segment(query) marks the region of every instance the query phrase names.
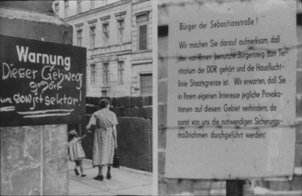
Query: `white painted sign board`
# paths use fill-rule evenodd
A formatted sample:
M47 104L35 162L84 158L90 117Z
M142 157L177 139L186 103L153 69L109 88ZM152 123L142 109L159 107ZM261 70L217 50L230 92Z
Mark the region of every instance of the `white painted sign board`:
M196 5L192 0L183 6L172 5L169 9L169 31L168 42L169 46L168 75L168 121L165 175L170 178L188 178L221 179L290 176L293 174L295 137L295 129L289 126L295 123L296 69L296 2L280 0L254 0L252 1L206 2Z

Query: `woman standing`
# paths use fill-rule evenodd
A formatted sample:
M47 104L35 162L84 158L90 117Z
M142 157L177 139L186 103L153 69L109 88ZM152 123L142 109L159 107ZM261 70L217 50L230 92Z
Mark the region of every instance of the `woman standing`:
M111 180L111 175L110 171L113 160L114 153L114 149L117 148L117 135L116 126L118 123L115 113L109 110L110 106L110 102L106 99L101 99L99 103L100 109L94 113L91 117L89 122L86 128L90 130L93 125L96 127L95 129L93 147L92 163L94 167L98 166L99 170L98 175L94 179L102 181L103 177L102 170L103 166L107 166L107 173L106 178Z

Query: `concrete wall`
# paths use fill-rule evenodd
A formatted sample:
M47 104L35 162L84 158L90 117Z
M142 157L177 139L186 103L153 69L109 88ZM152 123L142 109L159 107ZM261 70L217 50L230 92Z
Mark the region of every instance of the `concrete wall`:
M159 185L158 184L159 194L180 194L211 195L215 195L216 192L219 195L224 194L222 191L226 189L226 181L212 180L201 180L179 179L168 179L164 177L166 140L167 106L167 83L168 71L167 73L168 64L167 59L162 57L168 57L168 41L169 19L169 7L167 3L165 7L159 8L158 13L159 14L158 21L158 29L159 33L158 42L158 87L159 85L158 94L158 126L159 130L158 139L158 151ZM292 180L281 179L277 181L264 180L258 179L253 179L252 182L256 185L262 186L269 189L279 191L293 191L293 195L297 195L300 193L294 194L297 191L302 191L302 175L298 173L302 168L302 89L302 51L301 47L298 47L297 77L296 112L296 130L295 165L295 173ZM300 46L302 42L302 15L298 18L297 33L298 41L297 45Z
M44 126L3 127L0 128L1 146L1 195L64 195L68 194L68 169L67 160L67 125L46 125ZM72 27L63 23L63 22L54 16L51 6L51 1L7 1L5 2L0 2L0 34L4 35L37 40L43 40L48 42L72 44Z
M117 127L118 141L118 146L120 161L121 166L146 171L152 171L152 97L121 97L119 98L111 98L112 107L111 111L115 112L118 118L119 123ZM87 98L86 100L87 104L86 111L87 114L82 124L85 125L87 124L93 112L97 111L98 107L96 106L99 99L97 98ZM87 157L92 159L92 154L93 136L88 134L88 137L83 140L82 144ZM82 126L82 131L84 128Z
M45 126L35 126L13 127L0 128L1 138L1 195L63 195L68 193L68 180L67 149L66 145L67 141L66 125L47 125Z

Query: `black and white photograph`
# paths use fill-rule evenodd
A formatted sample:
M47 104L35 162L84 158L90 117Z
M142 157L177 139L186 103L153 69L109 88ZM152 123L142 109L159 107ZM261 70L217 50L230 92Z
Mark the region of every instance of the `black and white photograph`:
M153 87L152 83L153 73L153 44L152 39L153 19L152 0L33 0L31 1L0 1L1 67L1 105L0 109L1 127L1 195L152 195L154 190L153 179L153 140L152 129Z
M302 0L1 0L0 5L0 95L0 195L146 195L221 196L302 196Z
M207 195L224 196L265 195L302 196L302 163L301 150L302 129L301 122L302 112L301 97L302 89L301 42L302 6L301 1L269 0L233 0L227 1L222 0L158 1L158 182L158 195Z

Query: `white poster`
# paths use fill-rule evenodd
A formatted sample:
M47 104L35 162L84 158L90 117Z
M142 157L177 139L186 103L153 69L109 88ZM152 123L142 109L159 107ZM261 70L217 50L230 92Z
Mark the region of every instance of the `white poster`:
M171 7L169 11L169 30L168 101L168 124L165 175L171 178L188 178L221 179L263 177L292 176L293 172L294 160L295 129L291 126L295 121L296 69L296 1L274 0L254 0L250 1L211 2L200 4L195 4L191 1L185 5Z

